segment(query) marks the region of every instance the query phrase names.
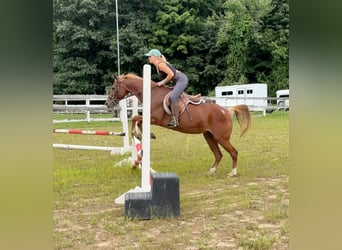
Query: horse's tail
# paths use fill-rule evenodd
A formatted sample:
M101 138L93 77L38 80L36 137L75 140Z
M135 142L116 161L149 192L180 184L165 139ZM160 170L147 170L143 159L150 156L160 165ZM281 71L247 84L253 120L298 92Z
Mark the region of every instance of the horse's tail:
M228 109L231 115L231 116L235 115L241 128L240 137L244 135L249 129L251 127L251 123L250 112L248 106L244 104L240 104L242 105L238 105L231 107Z

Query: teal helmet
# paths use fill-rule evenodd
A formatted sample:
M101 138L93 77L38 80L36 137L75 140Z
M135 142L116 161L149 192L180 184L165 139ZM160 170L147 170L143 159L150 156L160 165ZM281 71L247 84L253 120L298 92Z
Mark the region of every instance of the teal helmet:
M152 49L147 53L143 55L150 57L148 56L153 56L160 57L162 55L160 51L156 49Z

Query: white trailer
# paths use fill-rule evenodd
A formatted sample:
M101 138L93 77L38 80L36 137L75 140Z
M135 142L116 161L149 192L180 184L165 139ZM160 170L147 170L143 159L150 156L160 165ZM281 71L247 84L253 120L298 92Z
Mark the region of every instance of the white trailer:
M258 107L267 107L267 84L263 83L255 83L251 84L242 84L238 85L220 86L215 87L215 95L216 103L224 107L228 107L240 104L245 104L249 106Z
M277 102L277 106L281 109L289 110L289 89L284 89L280 90L277 90L276 92Z

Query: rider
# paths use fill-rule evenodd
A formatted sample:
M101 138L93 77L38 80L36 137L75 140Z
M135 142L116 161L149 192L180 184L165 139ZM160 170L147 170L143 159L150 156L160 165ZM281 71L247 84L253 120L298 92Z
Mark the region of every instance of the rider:
M179 108L177 102L177 100L186 88L188 85L188 79L186 75L180 71L175 69L166 59L158 49L152 49L144 55L148 57L149 63L153 64L156 67L158 74L163 80L157 83L159 87L164 85L171 81L175 83L174 87L170 94L171 108L172 115L169 122L167 124L169 128L176 127L179 125Z

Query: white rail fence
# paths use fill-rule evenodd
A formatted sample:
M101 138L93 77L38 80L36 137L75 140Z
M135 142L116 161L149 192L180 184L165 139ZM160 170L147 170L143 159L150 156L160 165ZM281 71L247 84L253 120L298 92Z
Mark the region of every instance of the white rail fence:
M245 104L249 107L250 111L261 111L265 117L266 113L271 113L276 110L281 110L285 111L289 110L289 105L287 105L277 106L278 101L284 101L280 103L288 103L290 102L285 102L285 100L289 100L289 98L265 97L204 97L204 99L208 102L217 102L219 99L221 104L223 102L227 104L225 105L220 105L226 107L228 107L227 108L232 106L241 104Z
M54 123L66 122L91 121L120 121L120 113L123 108L126 108L129 116L131 118L142 110L142 106L136 101L136 98L131 97L124 100L120 101L119 106L112 109L108 109L105 104L108 95L53 95L53 112L56 114L85 114L85 119L73 119L53 120ZM225 102L230 104L224 107L227 107L240 104L244 104L248 105L251 111L262 111L264 116L269 112L273 112L275 110L289 110L289 106L277 106L278 101L283 100L283 103L289 103L284 101L290 98L262 97L202 97L207 102L215 102L219 99L223 99ZM91 114L112 114L112 117L108 118L91 118ZM252 105L255 103L264 103L264 105Z
M78 122L87 121L87 122L96 121L121 121L120 114L123 109L126 109L129 114L130 118L137 114L140 108L137 99L133 97L128 98L119 102L119 106L112 109L108 109L105 104L106 98L107 100L107 95L53 95L53 114L85 114L85 119L57 119L53 120L53 123ZM108 114L112 117L96 118L92 118L90 114Z

